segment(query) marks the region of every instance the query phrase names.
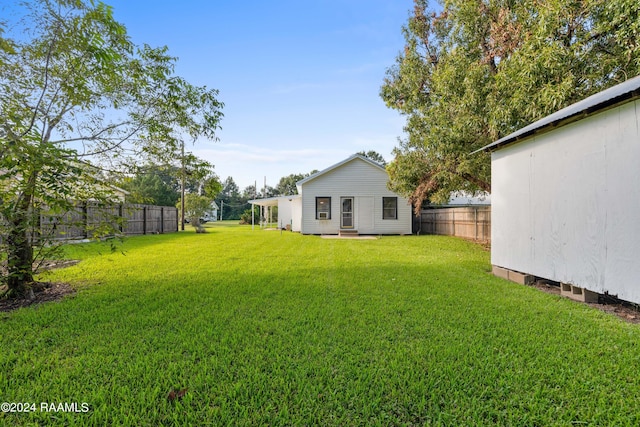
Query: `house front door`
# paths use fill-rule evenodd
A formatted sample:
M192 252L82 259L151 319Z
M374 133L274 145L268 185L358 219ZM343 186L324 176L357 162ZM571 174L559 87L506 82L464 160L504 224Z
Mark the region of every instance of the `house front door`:
M354 197L341 197L341 229L349 229L354 228Z

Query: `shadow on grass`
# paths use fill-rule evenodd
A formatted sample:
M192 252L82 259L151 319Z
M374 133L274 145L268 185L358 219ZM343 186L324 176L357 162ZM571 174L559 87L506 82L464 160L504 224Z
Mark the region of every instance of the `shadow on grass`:
M217 259L208 252L206 262L171 264L161 256L114 262L104 274L104 284L94 292L80 293L71 301L39 311L25 310L12 317L12 324L0 338L0 347L9 351L0 364L10 376L4 395L42 399L72 391L93 406L88 423L110 425L162 425L180 415L182 424L265 425L567 425L588 421L595 425L632 425L639 406L638 387L637 331L604 320L585 308L488 275L486 257L465 251L465 244L445 239L402 239L386 245L381 241L332 242L296 237L281 248L271 238L255 238L257 249L230 236ZM131 238L143 250L155 244L207 238L191 233ZM183 401L167 405L167 391L179 386L190 389Z

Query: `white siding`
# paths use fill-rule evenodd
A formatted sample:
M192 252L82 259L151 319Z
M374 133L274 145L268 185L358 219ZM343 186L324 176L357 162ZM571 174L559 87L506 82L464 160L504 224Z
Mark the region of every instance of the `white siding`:
M388 176L384 170L358 158L354 159L311 180L302 184L302 216L301 231L305 234L337 234L340 229L340 197L354 197L354 229L361 234L411 234L411 207L406 199L398 196L386 188ZM382 220L382 197L398 197L398 220ZM316 220L315 209L316 197L331 197L331 220Z
M279 228L286 228L287 225L291 225L293 228L292 221L292 204L293 200L289 198L285 197L278 197L278 222Z
M640 107L640 101L634 101L506 147L492 154L492 264L560 282L570 283L600 293L607 292L629 301L640 303L640 263L637 256L640 246L640 142L638 111Z
M298 197L293 199L291 203L292 205L291 210L292 208L292 231L299 232L301 231L302 215L302 198Z
M375 196L359 196L354 204L357 214L356 219L357 221L356 228L360 234L376 234L375 213Z

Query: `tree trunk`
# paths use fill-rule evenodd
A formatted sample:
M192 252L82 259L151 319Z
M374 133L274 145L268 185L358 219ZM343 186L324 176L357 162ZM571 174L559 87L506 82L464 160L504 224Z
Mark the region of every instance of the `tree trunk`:
M7 280L9 295L21 297L33 295L30 286L33 281L33 249L30 234L32 227L31 215L33 210L32 202L37 178L37 172L32 172L27 181L24 190L17 200L14 210L9 219L9 229L7 235L7 264L8 280Z
M10 229L7 235L8 258L7 261L9 294L16 296L25 296L29 294L30 285L33 281L33 274L32 270L33 258L33 250L29 236L29 217L26 211L17 215L11 223Z

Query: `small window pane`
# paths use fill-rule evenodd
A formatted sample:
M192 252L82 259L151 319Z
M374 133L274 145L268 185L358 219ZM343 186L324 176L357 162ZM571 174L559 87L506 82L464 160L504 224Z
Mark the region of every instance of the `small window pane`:
M331 197L316 197L316 219L331 219Z
M397 197L383 197L383 219L397 219Z

